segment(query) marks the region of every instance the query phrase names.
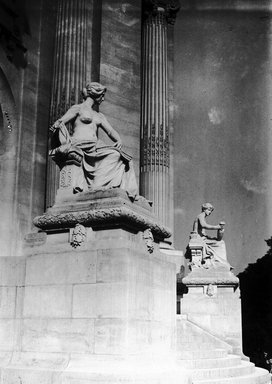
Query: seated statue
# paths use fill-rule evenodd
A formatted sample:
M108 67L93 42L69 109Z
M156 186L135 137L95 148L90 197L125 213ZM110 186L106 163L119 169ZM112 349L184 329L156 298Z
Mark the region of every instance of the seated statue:
M59 119L55 122L51 128L53 134L50 155L60 166L67 164L73 164L77 165L76 180L73 181L73 192L94 191L100 189L106 189L118 187L126 190L129 196L134 199L138 194L138 188L131 158L132 157L122 151L122 143L119 134L115 131L102 113L97 112L97 108L104 99L106 88L98 83L92 82L83 89L83 95L84 101L80 104L74 105ZM102 128L104 131L115 143L114 145L107 145L98 139L98 128ZM71 133L67 130L66 123L70 123L72 127Z
M211 225L206 222L206 218L213 212L214 208L210 203L206 203L202 205L202 211L196 218L193 225L193 232L191 232L189 247L191 250L191 254L193 248L198 248L202 249L201 259L198 265L193 265L200 267L202 266L206 268L215 267L220 264L225 266L231 269L231 267L227 260L225 242L222 240L224 231L224 227L225 223L223 222L217 225ZM206 235L206 230L218 230L217 238L213 238Z

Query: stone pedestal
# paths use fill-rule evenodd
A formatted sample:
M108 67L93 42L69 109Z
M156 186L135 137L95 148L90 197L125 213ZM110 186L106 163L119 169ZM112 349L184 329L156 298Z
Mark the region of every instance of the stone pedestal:
M243 354L242 353L241 309L239 285L239 280L226 266L220 266L207 269L201 268L194 268L182 281L188 288L188 293L184 295L181 301L181 314L186 314L189 321L197 325L211 334L218 337L232 346L235 353Z
M150 210L144 201L132 203L123 190L110 190L89 194L82 194L63 202L35 220L36 224L43 228L45 232L27 237L27 257L22 259L22 271L19 283L21 287L20 295L15 295L17 287L12 287L14 308L18 308L11 313L6 326L16 330L14 339L0 346L9 348L3 353L1 378L3 384L41 384L134 383L189 383L186 373L176 365L174 349L175 343L175 305L176 267L159 250L159 241L165 236L163 227L154 222ZM75 231L74 218L83 231ZM13 312L18 314L16 319L12 318ZM15 283L10 279L11 286Z

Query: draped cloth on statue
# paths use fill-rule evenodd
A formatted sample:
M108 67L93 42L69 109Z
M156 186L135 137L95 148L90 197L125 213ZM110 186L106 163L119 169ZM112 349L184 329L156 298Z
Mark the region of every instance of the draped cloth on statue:
M50 154L56 162L63 159L67 162L69 158L77 159L78 170L76 178L73 182L75 192L91 190L106 189L118 187L127 191L128 195L133 199L138 193L138 187L131 157L121 150L113 146L107 145L100 140L89 141L83 140L77 140L70 135L65 125L63 123L58 130L58 139L61 145L51 150Z
M229 267L230 266L227 260L225 242L222 240L218 240L214 238L203 236L201 239L203 243L203 258L206 259L211 259L211 261L219 262L224 265Z

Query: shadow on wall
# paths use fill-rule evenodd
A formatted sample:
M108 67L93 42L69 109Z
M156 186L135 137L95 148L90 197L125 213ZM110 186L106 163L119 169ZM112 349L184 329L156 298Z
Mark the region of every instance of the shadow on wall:
M13 0L12 2L7 0L1 0L0 3L0 44L5 52L8 59L11 62L18 68L26 68L27 64L26 54L27 50L24 45L24 34L30 35L30 28L26 13L25 6L26 0Z
M243 272L238 275L240 282L242 305L242 318L243 340L243 351L257 366L265 368L272 372L272 237L266 241L269 249L265 256L257 260L257 262L248 266Z

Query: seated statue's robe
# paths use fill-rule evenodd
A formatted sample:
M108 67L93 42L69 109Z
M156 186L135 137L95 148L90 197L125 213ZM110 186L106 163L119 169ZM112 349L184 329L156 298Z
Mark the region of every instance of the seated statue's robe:
M106 188L106 189L118 187L126 190L129 196L133 198L138 194L138 187L131 157L122 151L113 146L107 145L100 140L91 141L77 140L70 135L65 125L62 123L58 131L58 139L61 145L51 150L50 154L56 162L63 160L64 162L76 155L80 160L77 174L73 183L75 191L92 191Z
M201 238L203 242L203 258L204 260L209 258L213 261L218 262L224 265L229 266L229 264L227 260L225 243L223 240L219 240L205 236L202 236Z

